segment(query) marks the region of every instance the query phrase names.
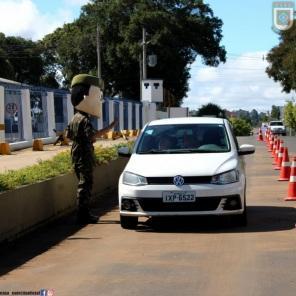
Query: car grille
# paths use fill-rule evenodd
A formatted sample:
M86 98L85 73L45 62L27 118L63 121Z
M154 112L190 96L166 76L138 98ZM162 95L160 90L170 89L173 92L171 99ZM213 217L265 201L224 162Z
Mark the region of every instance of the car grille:
M186 176L188 177L183 177L184 179L184 184L209 184L211 181L212 176ZM157 185L161 184L166 185L174 184L173 182L173 178L175 177L147 177L147 183L150 185Z
M154 211L159 212L168 212L172 211L176 212L180 211L212 211L216 210L220 203L222 197L198 197L194 203L163 203L162 198L138 198L138 201L143 211L152 212Z

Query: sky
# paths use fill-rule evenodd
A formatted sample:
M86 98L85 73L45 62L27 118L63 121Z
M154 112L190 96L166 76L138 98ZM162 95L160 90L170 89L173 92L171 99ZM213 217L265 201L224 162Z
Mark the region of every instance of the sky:
M268 64L265 58L268 51L279 43L278 35L272 29L272 0L205 0L213 10L215 15L223 20L223 38L221 44L225 46L227 53L227 62L216 68L203 66L201 59L197 59L193 65L191 71L190 90L182 105L194 110L209 102L217 104L224 109L225 108L231 111L239 109L250 110L255 109L263 112L270 111L272 105L284 106L287 99L296 98L295 93L289 94L282 93L280 84L275 82L266 75L265 70Z
M272 105L284 106L286 100L295 97L295 93L289 94L282 93L280 84L275 82L266 75L265 70L267 64L266 55L270 49L278 44L278 36L272 29L272 0L205 0L213 10L215 15L223 20L223 38L221 44L225 46L227 53L227 62L216 68L204 66L199 57L192 65L191 72L191 78L189 82L190 90L187 98L184 98L183 106L194 110L209 102L217 104L224 109L233 110L243 109L250 111L254 108L259 111L270 111ZM21 36L28 39L37 40L66 23L71 22L79 16L81 5L87 4L88 0L0 0L0 31L9 36Z

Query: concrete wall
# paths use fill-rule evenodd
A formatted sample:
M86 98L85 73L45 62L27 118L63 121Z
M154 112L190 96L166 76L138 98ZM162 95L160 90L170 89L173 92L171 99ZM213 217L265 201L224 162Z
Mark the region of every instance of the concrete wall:
M61 176L31 185L21 187L15 190L0 193L0 241L9 240L13 239L47 222L55 219L75 209L76 207L76 196L77 180L73 173L71 173ZM116 189L118 184L118 179L128 160L127 158L120 158L107 164L96 167L94 173L94 179L93 198L97 198L100 195L109 190Z

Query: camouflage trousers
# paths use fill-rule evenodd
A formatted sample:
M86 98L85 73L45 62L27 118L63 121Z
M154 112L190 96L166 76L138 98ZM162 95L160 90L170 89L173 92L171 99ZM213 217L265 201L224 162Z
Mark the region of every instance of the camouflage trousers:
M74 167L75 173L78 179L77 199L78 203L78 210L81 211L85 212L84 211L88 212L89 210L91 195L93 184L93 166L91 165L79 164L75 164Z

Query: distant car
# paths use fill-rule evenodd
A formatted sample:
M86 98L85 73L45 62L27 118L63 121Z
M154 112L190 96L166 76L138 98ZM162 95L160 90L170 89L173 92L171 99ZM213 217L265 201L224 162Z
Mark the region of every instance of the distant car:
M286 136L286 129L283 122L284 121L278 120L274 121L270 121L269 123L269 127L273 134L280 134L284 136Z
M191 117L187 118L172 118L153 121L146 125L136 143L131 155L126 146L118 149L121 156L130 155L130 159L119 180L119 198L120 220L122 228L134 229L137 225L139 217L199 215L231 215L237 224L242 226L247 224L246 201L246 177L244 167L243 155L254 153L255 149L253 145L244 144L239 147L230 124L226 119L205 117Z

